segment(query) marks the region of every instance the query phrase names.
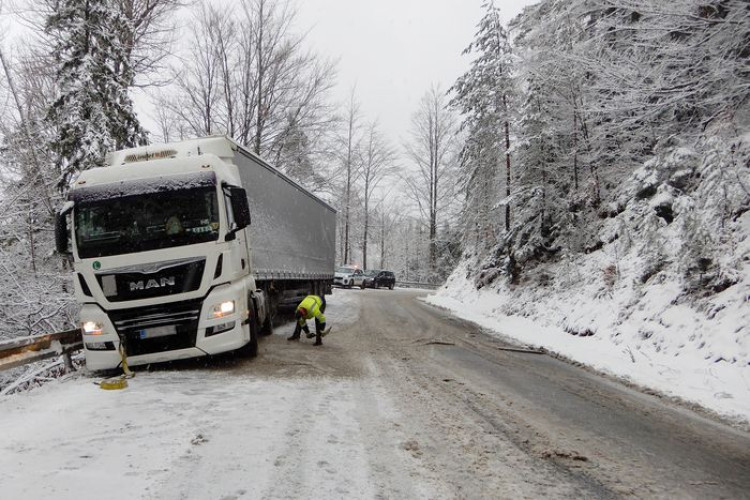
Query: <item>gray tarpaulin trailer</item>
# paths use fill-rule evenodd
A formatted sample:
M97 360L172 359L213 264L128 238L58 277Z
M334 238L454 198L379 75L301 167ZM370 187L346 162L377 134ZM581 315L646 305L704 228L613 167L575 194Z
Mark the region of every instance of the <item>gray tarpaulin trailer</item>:
M308 289L317 294L330 293L333 278L335 253L336 211L329 205L269 165L256 155L231 140L234 152L234 163L238 168L242 184L247 193L251 217L249 236L252 259L252 271L259 287L263 288L283 304L291 304Z

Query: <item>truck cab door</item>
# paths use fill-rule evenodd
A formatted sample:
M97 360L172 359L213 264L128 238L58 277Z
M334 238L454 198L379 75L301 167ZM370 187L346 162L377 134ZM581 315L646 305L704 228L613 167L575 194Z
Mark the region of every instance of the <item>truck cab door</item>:
M249 273L250 262L249 243L245 229L250 225L251 220L246 192L243 188L224 184L223 189L225 203L227 215L228 230L225 237L225 241L232 241L237 240L237 251L233 251L233 257L236 257L235 263L239 269Z

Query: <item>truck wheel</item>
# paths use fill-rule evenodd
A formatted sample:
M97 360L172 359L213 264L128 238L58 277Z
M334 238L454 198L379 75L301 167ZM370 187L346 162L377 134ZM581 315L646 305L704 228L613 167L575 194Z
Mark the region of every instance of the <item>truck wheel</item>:
M363 282L365 281L363 281L360 286L360 289L364 290L366 287L365 283Z
M393 290L394 288L394 284L390 284L389 287L390 290Z
M264 336L273 334L273 327L272 320L270 312L269 312L260 330L260 334Z
M258 350L258 336L256 322L254 318L250 318L248 325L247 325L250 331L250 341L238 350L242 356L252 358L257 356Z
M260 327L258 331L258 336L264 336L269 335L273 333L273 328L271 316L271 311L268 309L266 317L263 323ZM252 297L251 301L253 309L253 313L254 319L258 317L258 304L256 299ZM271 308L271 305L269 304L269 309ZM257 326L257 320L256 323Z

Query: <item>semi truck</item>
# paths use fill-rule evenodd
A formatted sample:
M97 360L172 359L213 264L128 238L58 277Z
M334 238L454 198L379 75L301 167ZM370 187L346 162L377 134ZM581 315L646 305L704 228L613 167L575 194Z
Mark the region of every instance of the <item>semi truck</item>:
M79 316L87 367L94 371L116 369L125 358L130 366L211 355L238 349L253 357L258 351L258 335L271 333L274 314L309 293L330 294L334 275L336 210L228 136L213 136L184 141L129 149L108 153L104 167L83 171L74 182L56 221L56 250L72 259L74 294L80 306Z

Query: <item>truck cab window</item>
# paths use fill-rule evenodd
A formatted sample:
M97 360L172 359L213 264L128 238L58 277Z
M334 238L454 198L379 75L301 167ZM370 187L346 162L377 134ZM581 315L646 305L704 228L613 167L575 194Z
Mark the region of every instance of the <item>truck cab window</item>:
M76 205L74 221L76 243L80 258L101 257L213 241L219 237L219 213L216 188L211 186L197 188L183 189L154 193L89 200Z

